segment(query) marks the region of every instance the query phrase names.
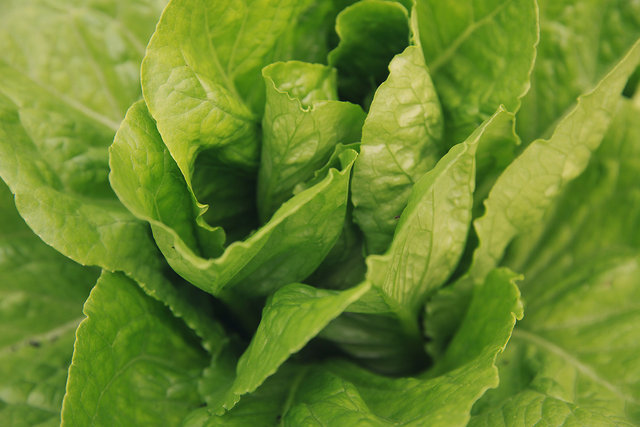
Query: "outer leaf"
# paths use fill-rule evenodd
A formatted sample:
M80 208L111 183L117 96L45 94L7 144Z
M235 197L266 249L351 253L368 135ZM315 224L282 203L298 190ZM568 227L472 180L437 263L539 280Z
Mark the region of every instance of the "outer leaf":
M0 302L0 397L0 425L24 427L48 423L54 425L59 423L63 392L72 351L75 330L82 318L81 307L97 277L97 271L79 266L50 248L31 232L15 210L11 194L4 184L0 181Z
M640 61L640 41L625 56L591 92L580 97L576 106L559 124L550 139L533 141L524 151L504 172L497 180L485 202L486 214L474 222L479 239L479 245L474 254L469 274L461 278L451 287L443 290L430 304L427 315L428 334L435 344L433 348L444 348L447 337L451 336L466 307L473 281L482 279L487 272L501 261L505 249L515 236L532 230L539 224L560 192L586 168L592 153L599 145L611 120L621 92L627 80Z
M537 138L546 137L552 132L556 121L562 118L572 107L577 97L590 89L618 62L620 58L640 36L640 6L637 2L622 0L595 0L587 2L579 2L571 0L539 0L541 34L535 66L531 77L532 83L531 91L523 98L522 109L518 116L518 132L527 143Z
M350 364L339 364L329 365L329 370L343 379L344 386L337 388L334 379L318 389L317 382L310 382L309 386L314 388L314 392L305 389L306 383L302 383L299 394L303 399L293 402L306 407L298 408L294 405L291 411L292 417L304 413L317 415L321 421L317 425L328 425L329 420L340 419L367 419L371 425L380 425L382 420L394 425L400 424L442 426L466 425L472 405L488 388L498 386L497 370L494 364L496 356L502 352L510 336L516 319L522 317L522 308L517 287L513 284L514 274L506 270L496 270L489 275L485 283L477 288L472 304L463 324L444 358L429 373L429 378L406 378L394 379L376 375ZM347 396L352 397L348 405L343 405Z
M110 6L94 3L76 2L66 7L57 7L52 2L34 1L12 2L3 11L0 38L3 54L0 64L0 175L16 195L16 206L30 227L47 243L81 264L98 265L109 270L122 270L135 277L149 293L165 301L203 335L215 341L219 335L208 319L210 310L202 294L171 285L158 270L165 268L143 224L134 220L117 202L108 184L107 150L124 108L139 95L138 68L148 34L154 24L163 2L115 2ZM73 67L78 73L69 73L70 60Z
M640 321L640 307L637 303L640 279L640 259L638 255L638 225L640 221L640 199L637 189L638 156L640 152L640 125L637 120L638 110L628 101L622 103L608 132L584 174L569 185L545 223L543 232L533 236L523 237L515 248L527 277L522 286L528 305L527 318L514 333L514 347L505 357L501 374L506 383L479 404L477 423L489 422L504 414L548 408L540 413L541 421L550 423L564 417L580 424L587 416L606 425L637 424L640 420L640 363L637 359ZM531 425L533 420L520 418L514 425Z
M599 425L636 425L640 420L640 394L637 389L640 382L640 364L637 359L639 349L638 328L640 321L639 290L640 276L640 257L600 256L599 260L584 260L585 267L574 267L565 273L565 277L538 278L538 282L524 283L525 295L530 302L526 320L513 333L513 349L502 363L521 367L501 370L506 385L487 397L477 409L476 425L493 425L495 419L510 419L509 426L529 426L539 422L556 425L559 421L578 423L591 419L588 424L599 422ZM531 412L539 413L536 419L524 415Z
M289 199L295 186L310 179L315 171L320 168L328 161L337 143L349 144L360 140L362 125L365 115L361 108L353 104L337 101L335 70L321 65L296 62L275 63L262 69L267 89L267 101L265 113L262 121L263 137L261 161L258 179L258 208L262 220L266 222L282 203Z
M409 25L407 11L401 4L389 1L377 0L364 0L356 3L344 9L338 16L336 22L336 31L340 38L340 42L336 48L329 53L328 60L329 64L337 68L339 75L339 91L341 98L360 103L366 106L370 103L370 98L376 89L385 79L387 75L387 67L393 56L401 52L409 43Z
M611 115L627 80L640 61L640 42L637 42L616 67L589 93L580 97L577 105L558 125L553 134L548 140L536 140L511 164L497 180L485 203L486 214L475 222L475 226L480 243L473 260L472 276L481 277L497 264L502 257L505 248L516 235L530 229L540 221L554 199L566 184L583 172L589 161L591 154L599 145L611 121Z
M438 163L435 168L423 176L414 187L408 204L402 215L391 246L385 255L368 257L368 279L383 291L393 307L397 306L414 318L427 297L441 286L453 271L463 250L471 217L475 184L475 154L478 147L483 141L485 132L493 127L501 128L511 123L512 115L500 109L464 142L451 149Z
M360 156L355 164L352 186L352 197L355 219L364 233L369 253L381 253L389 246L399 217L407 202L413 185L422 175L433 167L444 151L440 141L442 134L442 114L439 101L419 48L411 46L394 58L389 66L390 76L377 90L364 124Z
M98 130L105 129L114 132L129 105L140 96L139 67L148 38L165 3L161 0L141 0L134 3L124 0L117 0L106 4L100 1L69 0L62 4L45 0L6 1L2 1L2 15L0 19L0 51L2 55L0 62L0 88L5 93L19 90L23 86L14 81L15 76L35 86L55 99L59 107L68 108L90 119ZM73 147L58 144L58 148L69 150ZM29 101L40 104L39 97L34 97ZM50 111L55 117L59 111Z
M206 354L198 344L195 337L162 305L146 296L133 281L120 274L103 273L83 309L88 318L78 327L76 344L62 414L64 426L111 425L151 425L164 424L175 425L191 410L200 404L200 398L196 391L196 381L207 362Z
M332 320L338 316L351 304L368 291L370 284L364 283L356 287L342 292L318 289L302 284L293 284L285 286L274 294L266 304L260 324L248 348L238 362L236 378L223 404L225 409L230 410L239 400L242 395L252 392L262 384L267 377L271 376L290 355L300 350L308 341L314 337Z
M340 157L342 170L331 169L323 180L286 202L276 213L268 223L244 241L232 243L220 258L206 259L198 256L172 227L177 218L171 201L181 200L185 209L189 210L188 193L183 180L176 179L177 167L162 154L165 149L143 104L139 102L131 108L112 148L112 185L125 205L138 217L151 223L156 241L171 266L191 283L212 294L220 295L225 287L241 284L250 296L268 295L274 288L307 277L319 265L340 234L346 210L349 174L356 154L353 150L346 150ZM158 174L153 161L157 158L165 159L163 172ZM157 192L155 187L166 182L166 190ZM188 231L190 225L179 225Z
M445 119L445 142L450 146L465 139L475 127L492 114L501 103L508 111L515 112L520 107L520 100L529 89L529 80L536 54L536 46L538 42L538 14L535 0L467 0L457 3L454 8L450 3L436 0L417 0L415 11L420 44L442 103Z

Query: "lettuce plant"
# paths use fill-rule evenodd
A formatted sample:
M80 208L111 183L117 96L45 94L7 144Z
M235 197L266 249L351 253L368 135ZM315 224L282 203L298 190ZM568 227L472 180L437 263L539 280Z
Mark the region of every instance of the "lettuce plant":
M359 0L214 0L67 0L0 0L0 375L0 426L187 426L430 426L637 425L640 419L640 91L636 91L640 53L640 5L636 1L521 0L415 1Z

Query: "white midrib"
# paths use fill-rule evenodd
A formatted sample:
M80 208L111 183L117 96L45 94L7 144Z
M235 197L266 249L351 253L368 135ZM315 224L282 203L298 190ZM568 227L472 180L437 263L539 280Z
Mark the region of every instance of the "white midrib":
M564 360L575 368L582 374L626 401L632 402L636 404L640 403L632 396L622 390L617 386L604 378L590 366L586 364L571 354L563 348L552 342L534 333L524 330L520 328L516 328L511 335L513 339L524 341L540 348Z

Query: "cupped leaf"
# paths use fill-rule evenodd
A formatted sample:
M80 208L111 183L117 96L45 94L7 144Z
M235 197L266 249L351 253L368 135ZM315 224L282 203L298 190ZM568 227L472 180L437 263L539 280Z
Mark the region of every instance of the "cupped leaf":
M123 275L104 272L83 308L87 317L78 328L77 337L62 413L62 426L107 425L139 425L176 424L201 403L197 388L197 381L207 363L206 353L199 344L195 335L162 304L150 298L141 291L137 284Z
M423 174L432 168L445 151L441 143L442 131L442 114L438 97L428 72L420 49L412 46L393 59L389 65L390 75L376 92L364 124L360 155L354 167L353 181L351 186L355 220L363 231L369 253L383 253L390 243L400 215L405 207L414 184Z
M307 0L289 0L276 4L263 0L254 0L238 3L230 0L213 3L201 0L173 0L166 8L148 47L142 68L142 84L144 96L150 112L157 122L160 134L190 186L197 154L206 149L214 150L219 163L254 169L257 165L259 150L259 134L257 126L264 102L264 91L259 70L274 60L273 51L278 39L288 28L290 21L296 20L307 4Z
M166 149L143 103L137 103L129 111L111 149L112 185L122 202L138 217L150 223L157 243L170 265L182 276L200 288L215 295L221 295L234 284L253 297L267 294L276 288L308 276L320 264L339 236L345 217L350 172L357 153L352 150L344 150L338 158L341 170L330 168L325 176L316 184L295 196L284 204L265 225L245 240L232 243L219 258L202 258L181 236L192 236L193 226L175 213L174 201L179 201L187 212L192 212L193 202L189 201L190 195L184 180L180 179L177 165L164 153ZM160 171L153 159L163 159L163 167ZM162 186L163 191L155 191Z
M508 111L516 112L520 105L520 100L530 88L530 76L536 56L536 47L539 37L537 4L535 0L467 0L460 2L454 7L449 3L436 0L416 0L415 14L419 42L442 104L445 118L445 143L449 146L464 140L481 122L492 115L499 105L504 105Z
M540 8L540 38L535 65L531 78L531 91L522 99L522 108L518 115L518 132L527 143L537 138L549 137L556 123L571 109L579 95L591 89L618 61L640 36L640 6L637 2L622 0L596 0L588 2L578 2L571 0L539 0Z
M336 31L340 38L338 46L328 54L329 65L336 67L339 75L338 88L341 98L367 106L375 89L386 79L388 72L387 67L392 58L403 50L409 44L409 24L407 10L399 3L381 0L364 0L356 3L344 9L338 16L336 22Z
M252 392L262 384L266 378L272 375L287 358L301 349L308 341L314 337L332 320L338 316L351 304L368 291L370 284L366 283L345 291L335 291L318 289L302 284L290 284L277 291L269 300L264 308L261 322L249 346L238 362L235 380L222 405L227 410L231 410L244 394Z
M400 425L463 426L468 422L472 405L487 389L498 386L498 374L494 362L507 344L516 320L522 317L522 307L517 286L513 282L515 275L506 269L493 271L487 278L486 282L476 288L472 304L461 327L444 358L422 377L396 379L379 376L349 363L335 363L327 365L329 372L338 378L325 377L322 385L318 381L302 382L289 413L285 417L285 422L291 413L293 420L308 419L310 413L318 418L315 425L330 425L331 419L363 420L364 425Z
M0 407L0 424L9 426L24 427L49 423L53 425L59 423L65 382L72 353L75 329L82 319L81 307L98 275L95 269L83 267L64 257L41 241L25 224L16 211L12 196L7 187L0 180L0 301Z
M338 143L347 144L359 141L365 114L360 107L349 103L337 101L335 70L324 65L292 62L270 64L263 71L267 92L267 99L265 113L262 120L263 139L257 191L258 208L262 221L266 222L282 203L289 199L296 185L311 178L314 172L326 163Z

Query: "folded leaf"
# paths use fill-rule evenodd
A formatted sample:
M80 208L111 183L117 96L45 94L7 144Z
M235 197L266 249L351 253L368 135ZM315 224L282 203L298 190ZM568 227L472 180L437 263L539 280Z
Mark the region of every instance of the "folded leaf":
M530 76L536 56L536 48L539 37L537 3L533 0L467 0L460 2L454 7L449 3L436 0L416 0L415 14L419 41L442 104L445 120L445 144L449 146L464 140L482 121L491 116L499 105L504 105L507 111L514 112L519 109L521 99L530 88Z
M267 100L265 114L262 120L263 138L261 160L257 184L258 208L262 221L266 222L282 203L290 198L295 186L310 179L315 171L319 169L328 161L337 143L347 144L360 141L362 125L365 115L361 108L353 104L337 101L335 70L325 66L292 61L284 63L276 63L262 69L267 89Z
M390 76L376 91L362 130L361 154L355 164L352 186L352 197L355 219L364 233L369 253L383 253L389 246L399 217L405 207L414 184L423 174L432 168L445 151L441 143L442 131L442 114L439 101L419 48L411 46L389 63Z
M166 9L149 44L142 68L142 82L144 97L165 143L190 186L197 154L206 149L214 149L219 162L251 169L257 167L259 135L257 125L264 101L264 92L259 71L275 58L271 57L276 42L308 2L304 0L288 0L277 5L265 0L253 0L239 4L229 1L211 3L201 0L173 0Z
M317 289L303 284L290 284L277 291L269 300L264 308L261 322L248 348L239 360L236 372L236 378L223 403L223 408L231 410L244 394L252 392L262 384L267 377L271 376L290 355L300 350L308 341L314 337L332 320L338 316L351 304L367 291L370 286L367 282L354 288L343 291L334 291Z
M485 202L486 213L474 223L479 239L479 246L475 254L470 275L480 278L500 261L506 247L515 236L530 229L538 223L565 185L584 171L594 150L598 147L610 123L621 93L629 77L640 62L640 42L639 41L591 92L580 97L576 106L558 125L549 140L536 140L511 164L497 180Z
M63 426L109 425L138 425L177 424L189 412L200 404L200 398L196 390L197 380L207 362L206 354L193 334L160 303L146 296L134 282L123 275L104 272L98 281L84 307L86 318L79 327L62 413Z
M357 152L347 149L340 155L341 171L331 168L320 182L295 196L280 207L269 222L245 240L232 243L219 258L203 258L188 245L193 224L185 223L184 212L192 212L193 202L189 201L190 195L184 180L180 179L176 164L164 153L165 149L144 104L139 102L130 109L111 149L112 185L122 202L139 218L150 222L156 242L167 260L174 270L195 285L212 294L224 296L225 289L235 285L254 297L268 294L276 288L308 276L322 261L340 234L346 211L349 175ZM155 159L163 159L163 170L157 170ZM174 203L179 200L183 207L176 213Z
M357 2L341 11L336 20L336 31L340 38L338 46L328 54L328 61L330 65L337 68L339 74L338 87L341 98L356 102L366 107L370 102L371 97L376 89L385 79L388 73L388 64L395 55L403 51L409 42L409 26L407 10L399 3L381 0L366 0Z

